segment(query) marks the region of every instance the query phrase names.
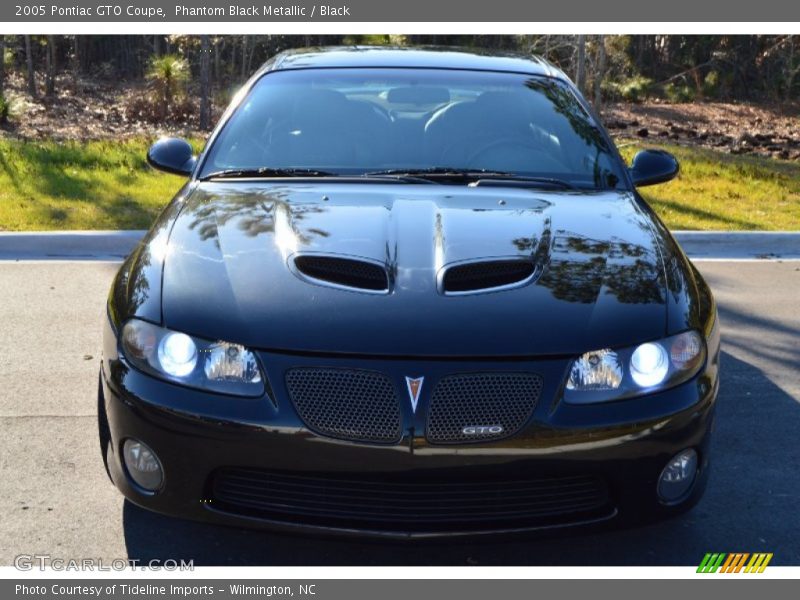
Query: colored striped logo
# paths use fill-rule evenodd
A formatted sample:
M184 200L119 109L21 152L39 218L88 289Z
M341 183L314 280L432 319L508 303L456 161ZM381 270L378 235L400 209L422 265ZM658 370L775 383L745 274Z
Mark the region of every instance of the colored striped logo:
M704 557L697 569L697 573L737 573L741 572L746 573L763 573L773 556L773 553L707 553Z

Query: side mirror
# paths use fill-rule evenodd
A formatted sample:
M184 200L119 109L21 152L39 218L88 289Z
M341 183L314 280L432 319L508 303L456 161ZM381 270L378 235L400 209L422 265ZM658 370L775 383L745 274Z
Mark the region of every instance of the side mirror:
M630 172L634 185L638 187L652 185L670 181L678 174L680 169L679 164L676 158L668 152L660 150L642 150L635 155L630 168Z
M179 138L161 138L150 147L147 153L147 161L152 167L165 172L173 174L187 176L191 174L196 162L196 158L193 154L193 150L190 144L186 140Z

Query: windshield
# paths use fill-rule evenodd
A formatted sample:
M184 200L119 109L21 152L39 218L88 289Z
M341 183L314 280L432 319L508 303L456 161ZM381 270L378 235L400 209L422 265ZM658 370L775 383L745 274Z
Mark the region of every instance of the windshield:
M567 87L551 79L520 74L430 69L310 69L274 72L261 78L236 110L208 152L200 178L222 172L250 173L261 169L265 175L279 176L292 169L313 176L415 173L488 172L562 181L575 188L614 188L623 181L619 163L596 124Z

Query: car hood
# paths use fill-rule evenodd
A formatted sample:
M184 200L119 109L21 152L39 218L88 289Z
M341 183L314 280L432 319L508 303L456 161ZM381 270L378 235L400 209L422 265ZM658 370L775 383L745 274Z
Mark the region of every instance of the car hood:
M564 355L605 347L621 346L664 336L667 323L664 272L650 216L629 192L555 192L500 187L364 183L292 183L239 181L202 183L184 197L163 254L161 313L166 327L213 339L224 339L260 349L368 355L469 357ZM444 265L470 260L533 256L540 267L539 276L528 285L494 292L447 296L437 289L437 274ZM318 253L358 257L386 265L395 276L391 294L372 294L316 284L298 276L290 266L298 253Z

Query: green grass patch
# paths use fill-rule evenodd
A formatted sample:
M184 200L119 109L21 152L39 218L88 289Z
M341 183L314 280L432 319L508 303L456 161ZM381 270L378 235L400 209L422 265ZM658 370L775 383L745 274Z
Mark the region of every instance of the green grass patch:
M181 178L156 172L146 164L145 158L149 140L140 139L128 141L97 141L85 143L45 141L0 140L0 230L14 231L37 230L121 229L146 229L183 183Z
M15 231L38 230L117 229L146 229L182 184L182 178L156 172L145 164L145 154L150 140L75 142L5 140L0 140L0 230ZM748 156L738 156L712 150L638 142L630 145L621 144L621 152L629 160L640 147L660 147L674 153L682 163L682 173L674 182L641 189L644 196L672 229L719 230L800 230L800 163ZM203 142L195 139L198 148Z
M638 142L630 145L620 144L621 153L629 161L638 150L644 147L665 149L677 157L681 165L681 172L675 180L664 184L641 188L640 192L661 217L670 229L707 230L800 230L800 163L754 156L738 155L702 148Z

